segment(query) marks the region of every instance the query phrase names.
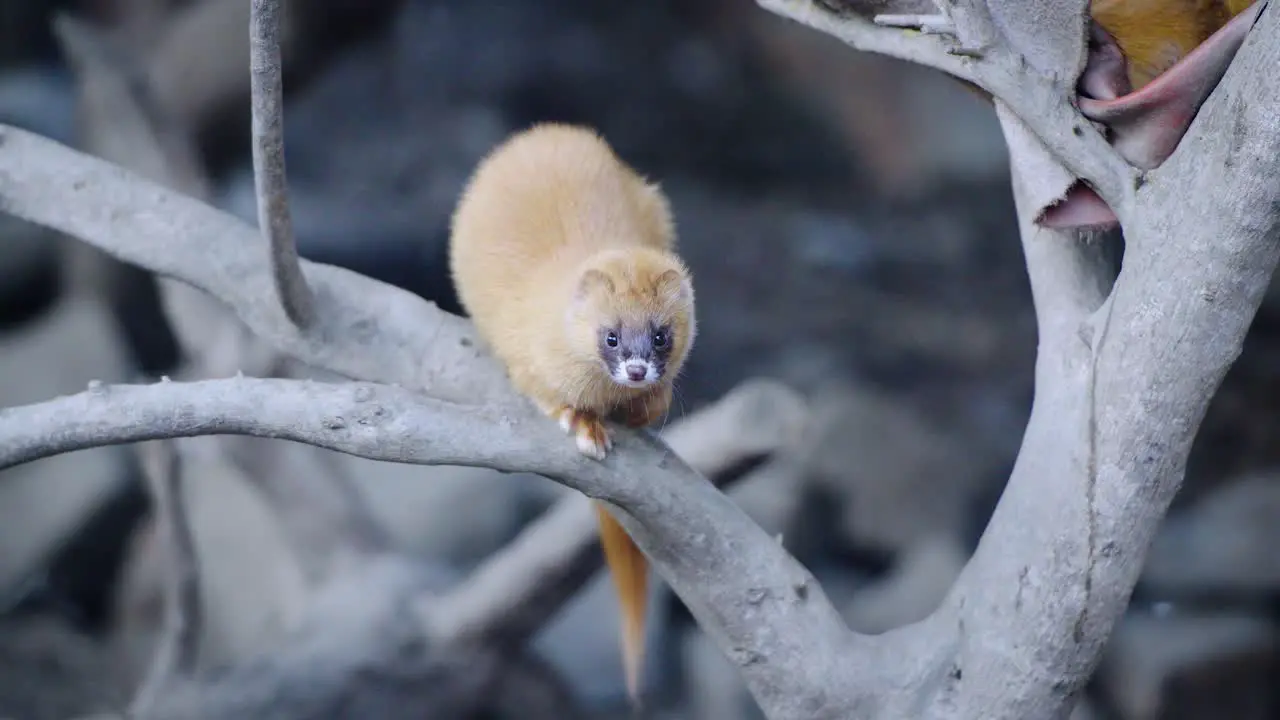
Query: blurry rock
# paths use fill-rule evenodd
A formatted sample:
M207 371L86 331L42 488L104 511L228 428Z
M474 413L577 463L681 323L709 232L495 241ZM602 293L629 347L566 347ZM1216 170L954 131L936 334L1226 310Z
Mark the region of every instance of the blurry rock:
M1201 720L1205 718L1229 718L1233 720L1268 720L1275 717L1280 705L1271 685L1280 671L1280 637L1274 622L1250 616L1174 616L1162 618L1148 615L1126 615L1114 630L1099 671L1101 689L1121 720Z
M977 456L956 437L929 423L906 406L868 388L833 384L814 394L815 426L825 429L813 442L809 463L816 482L841 498L844 534L857 546L889 552L910 546L930 536L963 538L977 495L989 478L987 459Z
M921 539L898 556L893 568L888 576L860 589L844 607L843 615L852 629L859 632L876 634L922 620L934 611L944 598L969 557L952 536L938 535Z
M162 33L138 28L139 12L130 13L135 36L125 40L148 44L148 72L159 102L182 123L195 123L216 135L248 130L248 126L231 130L225 127L229 118L247 118L249 110L248 36L244 31L250 17L248 5L220 0L178 3L165 18ZM286 78L286 94L306 85L315 73L323 71L329 60L351 44L364 40L382 28L400 0L310 0L290 3L282 19L281 50Z
M1280 590L1280 555L1275 551L1280 545L1280 476L1268 473L1250 475L1211 490L1193 504L1171 515L1161 527L1148 555L1141 582L1158 593L1238 593L1269 594Z
M620 616L617 597L610 576L602 570L534 637L533 649L546 658L566 682L583 707L595 711L608 711L626 708L627 700L620 645ZM666 665L667 645L670 641L669 589L655 573L651 573L646 628L646 653L641 682L641 694L662 693L671 681L671 669Z
M103 713L119 709L128 701L128 693L112 660L91 639L72 630L58 620L40 617L27 617L0 622L0 718L19 720L65 720L91 713Z
M62 454L0 471L0 596L14 591L15 584L29 578L85 519L125 485L127 472L123 447L105 447ZM35 403L84 390L90 381L118 382L127 376L125 356L109 316L95 300L75 296L66 297L36 322L0 336L0 407Z
M689 709L687 715L681 715L686 720L766 720L748 690L738 668L733 665L709 637L696 626L691 626L683 633L681 641L681 660L685 677L685 693Z

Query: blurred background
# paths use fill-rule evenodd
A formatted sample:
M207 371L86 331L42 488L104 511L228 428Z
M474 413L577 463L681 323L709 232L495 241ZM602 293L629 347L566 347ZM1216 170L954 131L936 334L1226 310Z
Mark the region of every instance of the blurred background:
M506 134L540 120L586 123L599 129L624 159L666 187L698 289L700 336L679 392L678 412L694 411L752 375L779 378L809 397L816 422L802 450L745 478L731 492L736 501L814 572L853 627L873 633L922 618L939 602L979 536L1016 455L1032 397L1036 330L1014 216L1003 141L990 106L938 73L854 50L760 10L749 0L699 0L602 3L585 0L291 0L286 25L286 139L294 217L303 256L345 266L410 290L457 312L443 253L449 212L473 164ZM1185 486L1155 545L1138 589L1076 719L1280 718L1276 598L1280 585L1280 304L1270 297L1201 430ZM68 454L0 472L0 718L61 720L120 703L141 673L159 615L146 571L149 504L136 459L119 447ZM243 0L0 0L0 120L78 147L85 117L78 111L74 74L50 28L54 13L65 12L165 41L141 42L169 108L194 130L216 205L254 222ZM0 215L0 407L31 403L83 389L90 380L120 381L172 372L180 353L149 278L140 274L85 292L64 241L48 231ZM464 572L503 544L561 492L547 481L471 470L398 466L346 458L379 517L407 553ZM272 522L251 490L216 472L198 482L197 534L225 584L212 595L210 662L250 653L272 625L273 598L289 591L267 546ZM661 591L651 633L647 692L664 718L759 718L736 672L670 593ZM626 717L612 589L601 574L534 643L587 718Z

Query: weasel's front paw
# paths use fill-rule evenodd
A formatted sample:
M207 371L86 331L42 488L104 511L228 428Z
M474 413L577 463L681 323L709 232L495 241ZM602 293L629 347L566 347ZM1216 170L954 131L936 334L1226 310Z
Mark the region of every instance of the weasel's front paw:
M556 411L555 416L563 430L575 438L576 446L580 453L598 460L603 460L612 448L611 433L595 413L562 406Z

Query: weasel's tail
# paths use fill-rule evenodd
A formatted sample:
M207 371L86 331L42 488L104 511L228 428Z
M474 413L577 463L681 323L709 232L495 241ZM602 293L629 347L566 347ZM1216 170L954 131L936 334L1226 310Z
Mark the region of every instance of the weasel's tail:
M622 617L621 634L624 671L627 689L633 705L638 704L641 663L644 656L644 627L647 599L647 559L622 527L603 505L597 502L596 507L600 536L606 562L610 570L619 599Z

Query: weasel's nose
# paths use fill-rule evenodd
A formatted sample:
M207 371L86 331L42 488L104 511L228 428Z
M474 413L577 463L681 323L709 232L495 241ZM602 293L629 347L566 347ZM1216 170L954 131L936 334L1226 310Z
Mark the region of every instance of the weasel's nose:
M632 364L627 366L626 370L628 378L632 381L638 382L644 379L646 375L646 368L642 365L636 365Z

